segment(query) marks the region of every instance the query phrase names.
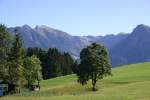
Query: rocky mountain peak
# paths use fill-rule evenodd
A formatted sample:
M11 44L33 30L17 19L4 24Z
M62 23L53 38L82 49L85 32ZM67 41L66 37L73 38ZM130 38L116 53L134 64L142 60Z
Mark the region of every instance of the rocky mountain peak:
M32 28L28 25L26 24L21 27L26 30L30 29Z
M141 25L137 25L137 27L133 30L132 34L141 35L139 36L146 34L144 35L149 34L150 34L150 27L143 24L139 24Z
M33 29L40 30L44 30L49 31L53 31L56 30L52 28L45 25L38 25Z
M49 27L45 25L38 25L33 29L37 32L42 34L45 33L43 34L47 33L52 34L58 36L71 36L69 34L60 30Z

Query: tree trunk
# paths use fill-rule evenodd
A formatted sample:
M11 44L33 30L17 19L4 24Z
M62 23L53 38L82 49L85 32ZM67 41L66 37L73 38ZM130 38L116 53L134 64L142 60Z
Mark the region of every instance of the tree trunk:
M38 80L38 87L40 91L40 82Z
M96 86L96 80L97 82L96 78L96 74L93 74L92 77L92 91L97 91Z
M96 83L91 84L93 85L92 90L92 91L96 91L97 90L96 87Z

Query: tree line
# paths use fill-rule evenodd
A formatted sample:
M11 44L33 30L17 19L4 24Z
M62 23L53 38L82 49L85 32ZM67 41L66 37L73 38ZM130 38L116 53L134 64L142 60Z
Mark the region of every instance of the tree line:
M69 53L64 53L66 52L62 53L57 50L59 49L53 48L49 48L48 50L44 50L40 48L28 48L26 51L27 56L29 56L29 57L33 55L35 55L39 58L41 62L42 70L43 79L49 79L55 77L61 76L63 75L67 75L73 73L74 62L75 64L74 60Z

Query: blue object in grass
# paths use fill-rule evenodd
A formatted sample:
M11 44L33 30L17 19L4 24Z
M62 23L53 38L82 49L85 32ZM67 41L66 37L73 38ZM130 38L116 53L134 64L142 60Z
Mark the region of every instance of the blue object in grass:
M3 96L4 94L2 89L0 89L0 96Z

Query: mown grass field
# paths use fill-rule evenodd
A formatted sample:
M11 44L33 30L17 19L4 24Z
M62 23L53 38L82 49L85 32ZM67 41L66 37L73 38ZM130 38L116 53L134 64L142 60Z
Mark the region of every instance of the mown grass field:
M0 98L0 100L150 100L150 63L146 62L148 63L135 64L131 65L127 65L113 69L113 76L111 76L107 77L102 80L98 81L97 86L99 90L96 92L92 92L91 90L91 86L90 82L85 86L83 86L77 83L77 79L75 75L70 75L62 77L60 77L44 81L42 81L41 86L41 91L39 92L32 92L24 91L24 92L20 94L12 95Z

